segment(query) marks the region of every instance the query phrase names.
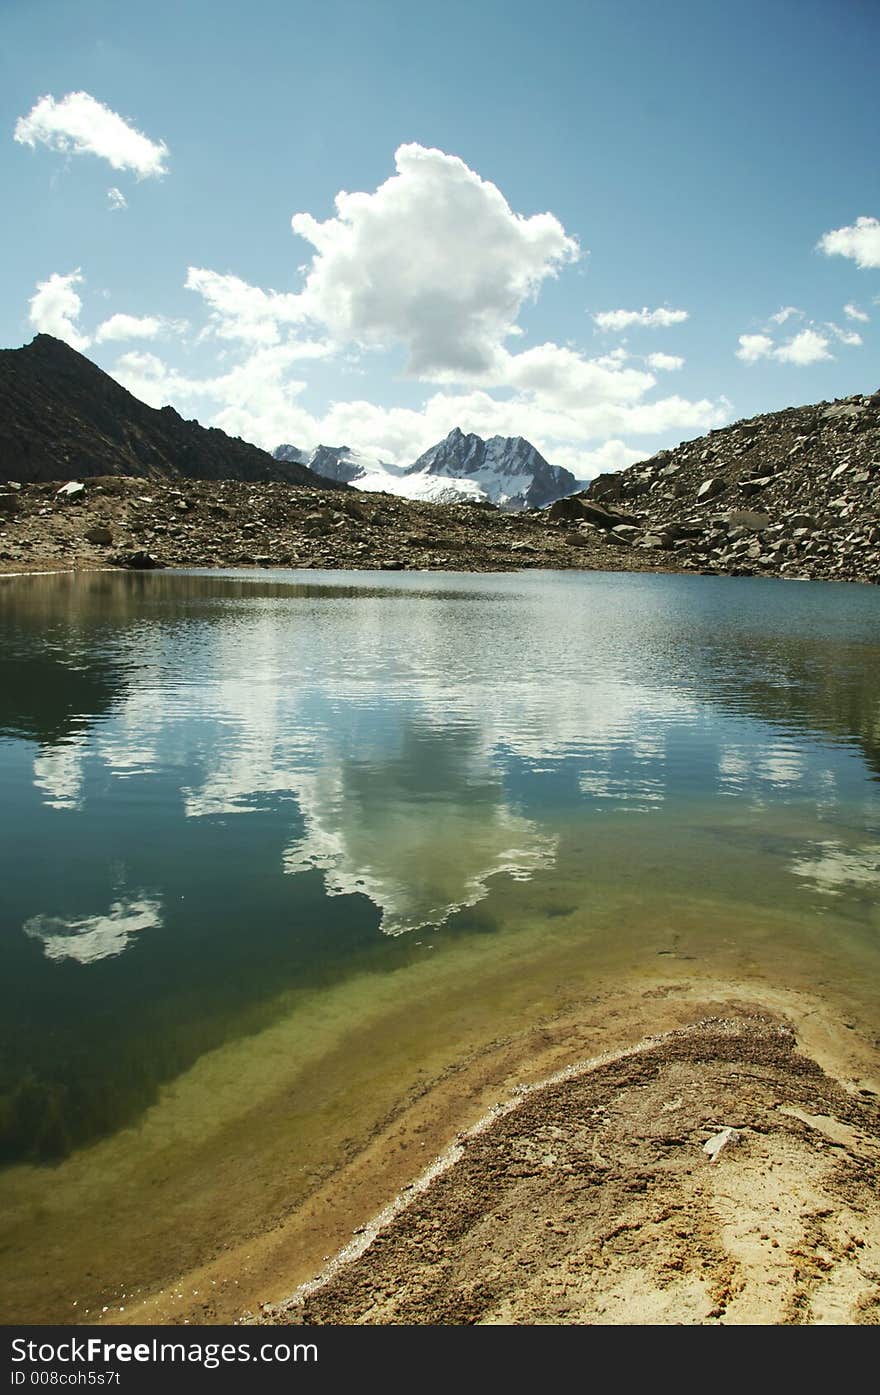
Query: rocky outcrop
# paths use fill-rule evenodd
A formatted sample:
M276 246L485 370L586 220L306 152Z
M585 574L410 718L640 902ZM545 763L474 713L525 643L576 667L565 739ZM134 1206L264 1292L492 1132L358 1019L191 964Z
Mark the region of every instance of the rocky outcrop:
M598 476L575 500L631 514L629 525L612 525L617 537L635 551L665 553L670 568L729 574L880 581L880 392L764 415L737 423L658 454L618 474Z
M297 461L279 461L251 444L184 419L169 405L157 410L145 405L83 355L49 335L38 335L27 347L0 351L0 480L32 482L119 476L280 481L314 487L325 483Z

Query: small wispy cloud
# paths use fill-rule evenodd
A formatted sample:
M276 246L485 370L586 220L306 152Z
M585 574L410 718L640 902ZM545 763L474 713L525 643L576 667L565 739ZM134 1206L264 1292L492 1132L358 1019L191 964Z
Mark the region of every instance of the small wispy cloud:
M157 177L165 173L168 148L163 141L153 141L118 114L84 91L69 93L58 101L49 94L41 98L26 116L19 118L14 129L14 141L34 148L40 143L63 153L91 154L106 160L114 169L133 172L138 178Z
M688 311L663 307L652 310L644 307L640 310L631 310L621 309L596 313L592 317L597 326L602 330L621 331L635 325L646 327L666 327L688 320Z
M746 363L752 363L764 358L771 357L774 349L774 341L766 334L742 334L738 338L739 347L736 351L737 358Z
M849 319L862 322L868 322L870 317L867 313L863 311L852 303L846 303L843 308L845 316Z
M857 331L843 328L832 322L827 322L825 327L842 343L851 346L860 346L863 342L862 337Z
M95 342L122 341L136 338L152 339L168 331L180 333L188 327L186 321L175 321L156 316L135 316L124 313L116 313L101 323L95 333Z
M680 369L684 366L685 360L683 357L667 354L663 352L656 352L647 356L647 363L653 369L659 371L676 371Z
M107 194L108 204L111 211L118 211L126 209L128 205L124 194L115 186L108 189Z

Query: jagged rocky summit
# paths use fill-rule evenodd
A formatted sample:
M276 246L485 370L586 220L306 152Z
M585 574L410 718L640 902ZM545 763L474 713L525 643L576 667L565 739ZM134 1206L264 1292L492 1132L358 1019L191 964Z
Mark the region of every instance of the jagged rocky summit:
M27 483L114 476L216 480L277 481L313 487L338 487L297 462L283 462L243 440L183 419L170 405L156 410L140 401L83 355L54 337L42 333L21 349L0 350L0 480Z
M456 502L489 503L510 510L542 507L577 490L579 481L567 469L549 464L533 445L521 437L493 437L487 440L456 428L445 438L420 456L412 465L400 467L342 446L332 447L321 445L309 455L291 445L280 445L274 453L276 460L305 464L320 474L370 492L384 492L427 502L452 503Z

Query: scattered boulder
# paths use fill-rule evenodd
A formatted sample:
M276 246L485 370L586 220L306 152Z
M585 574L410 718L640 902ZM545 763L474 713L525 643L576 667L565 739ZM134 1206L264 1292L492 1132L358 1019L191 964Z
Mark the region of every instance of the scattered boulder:
M620 472L604 473L597 476L590 483L590 493L592 497L599 499L611 499L615 500L621 498L622 476Z
M554 502L546 511L546 517L551 521L579 522L586 518L582 497L578 495L564 497Z
M149 552L142 550L137 550L129 552L122 552L116 555L113 559L115 565L123 568L135 570L146 570L163 569L165 564Z
M751 532L758 532L770 527L771 519L769 515L762 512L743 510L738 511L734 510L727 513L725 522L728 529L741 529Z
M548 517L555 520L560 519L571 522L581 522L586 521L609 531L621 524L634 524L635 520L632 515L606 505L589 500L582 495L574 495L555 501L547 511Z
M747 478L740 480L739 487L742 494L747 497L763 491L773 480L774 476L768 475L764 476Z

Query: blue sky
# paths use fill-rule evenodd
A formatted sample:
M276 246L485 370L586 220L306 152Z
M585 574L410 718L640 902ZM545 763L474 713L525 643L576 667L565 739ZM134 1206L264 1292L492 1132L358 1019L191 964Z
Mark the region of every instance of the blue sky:
M263 444L345 444L403 464L457 425L483 434L522 434L582 478L759 411L877 389L880 304L877 69L880 9L875 0L664 0L447 1L440 7L399 0L156 1L145 7L104 0L0 0L4 256L0 262L0 343L16 348L40 329L66 338L142 397Z

